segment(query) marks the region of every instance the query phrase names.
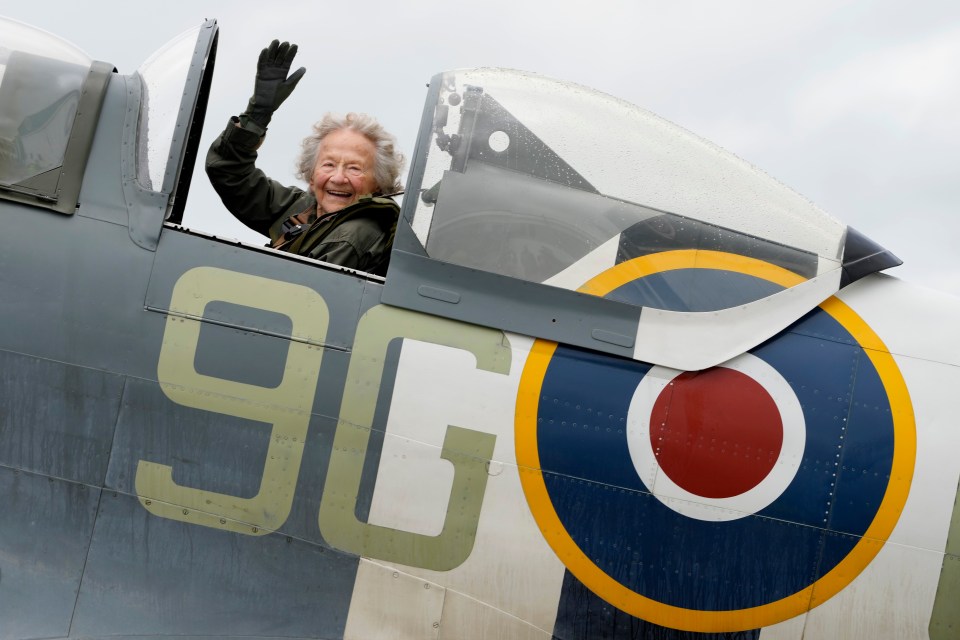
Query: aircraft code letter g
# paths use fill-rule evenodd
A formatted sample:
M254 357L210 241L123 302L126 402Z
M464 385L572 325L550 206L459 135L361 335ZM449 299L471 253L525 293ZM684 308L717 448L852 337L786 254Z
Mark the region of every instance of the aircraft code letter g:
M376 405L363 389L380 388L388 345L395 338L408 338L465 350L475 354L478 369L507 375L510 367L511 350L503 344L503 332L385 306L376 306L366 312L359 322L319 514L319 526L324 537L334 547L363 556L439 571L449 570L462 564L472 551L487 481L487 464L494 453L495 435L450 425L446 429L441 456L454 465L454 478L441 533L434 537L362 522L356 517L356 504Z

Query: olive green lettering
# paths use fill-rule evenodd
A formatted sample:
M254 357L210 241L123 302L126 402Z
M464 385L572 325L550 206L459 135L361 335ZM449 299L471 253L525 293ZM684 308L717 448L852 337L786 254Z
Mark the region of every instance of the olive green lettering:
M960 609L956 606L960 596L960 486L958 486L942 568L929 628L930 640L945 640L957 638L960 631Z
M506 374L510 369L511 351L505 346L502 332L385 306L378 306L369 310L359 322L318 519L321 531L327 541L337 548L369 557L435 570L448 570L460 565L469 556L474 544L487 479L486 464L492 458L496 436L452 425L447 428L441 453L454 467L454 479L441 534L431 536L360 522L355 511L362 470L366 455L375 407L365 389L380 387L387 347L394 338L408 338L463 349L475 355L478 369Z
M173 467L140 459L134 485L141 502L148 511L161 517L252 535L263 535L280 527L289 515L298 476L323 353L322 343L328 329L328 312L325 302L315 291L303 286L210 267L199 267L186 272L175 284L170 306L177 311L168 315L157 371L159 386L169 399L182 405L271 424L271 435L258 494L248 499L179 485L172 480ZM203 375L195 370L194 363L205 305L214 299L284 314L291 318L295 340L291 340L281 383L274 389Z

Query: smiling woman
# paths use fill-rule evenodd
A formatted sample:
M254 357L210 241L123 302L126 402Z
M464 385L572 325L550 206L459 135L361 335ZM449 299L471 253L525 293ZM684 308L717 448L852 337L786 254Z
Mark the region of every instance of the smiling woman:
M368 115L351 113L343 117L326 114L302 144L298 176L308 182L308 189L283 185L269 178L256 166L257 150L262 143L274 111L281 105L305 72L302 68L287 77L297 46L275 41L263 50L259 59L254 93L245 112L231 119L224 132L211 146L207 159L207 173L214 188L229 211L248 227L270 237L272 247L340 266L385 275L400 209L388 195L399 190L397 178L402 168L403 156L396 149L396 140Z

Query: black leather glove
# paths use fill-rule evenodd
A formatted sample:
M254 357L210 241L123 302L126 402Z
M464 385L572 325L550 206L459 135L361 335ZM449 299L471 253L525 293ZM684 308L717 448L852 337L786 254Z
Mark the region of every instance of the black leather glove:
M250 99L245 115L266 129L273 114L290 94L306 71L303 66L288 76L289 69L298 49L297 45L275 40L267 47L263 49L258 60L254 94Z

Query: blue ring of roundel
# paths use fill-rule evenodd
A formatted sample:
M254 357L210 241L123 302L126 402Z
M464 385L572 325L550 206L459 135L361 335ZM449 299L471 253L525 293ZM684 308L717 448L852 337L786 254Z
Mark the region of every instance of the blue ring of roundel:
M801 404L807 433L802 463L793 481L779 497L761 511L736 520L710 523L675 512L652 496L635 472L626 441L626 414L634 392L650 366L561 345L555 350L543 380L537 416L537 443L546 489L558 516L574 543L607 575L635 593L665 604L703 612L745 609L774 602L809 587L842 561L874 520L888 484L893 457L894 429L889 402L879 374L851 334L826 312L817 308L790 329L750 352L776 369L787 380ZM749 275L713 271L713 293L756 287L759 279ZM659 274L648 289L676 290L687 270ZM626 300L637 297L635 282L612 291L608 297Z

